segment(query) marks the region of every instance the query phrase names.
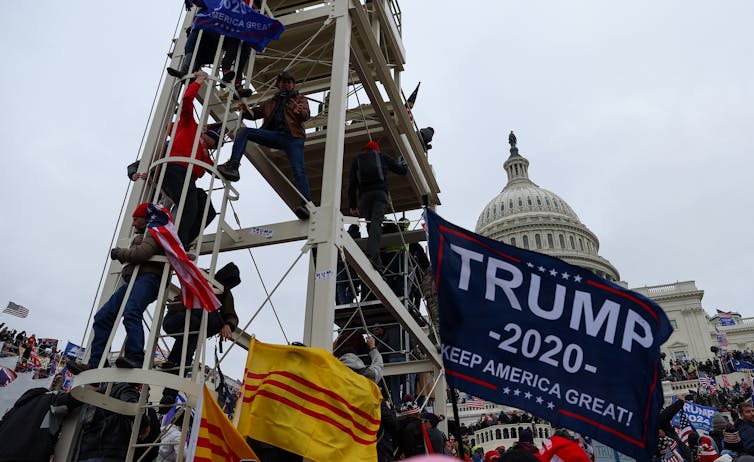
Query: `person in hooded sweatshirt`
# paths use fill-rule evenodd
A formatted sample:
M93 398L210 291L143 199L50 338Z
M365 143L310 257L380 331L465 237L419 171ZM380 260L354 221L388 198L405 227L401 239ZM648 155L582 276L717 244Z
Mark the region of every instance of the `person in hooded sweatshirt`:
M238 324L238 318L234 306L234 300L231 290L241 282L239 269L232 261L217 271L214 278L223 285L224 291L217 296L221 303L220 308L207 314L207 339L217 334L223 340L230 340ZM190 316L189 327L189 332L195 332L200 329L203 312L202 308L187 310L182 304L178 303L173 305L168 305L168 311L163 320L163 331L174 336L175 342L162 368L176 373L180 364L183 344L183 335L186 315ZM188 367L192 364L198 341L198 333L189 334L187 344L185 366ZM166 388L163 393L162 405L174 405L177 394L177 390ZM166 412L170 407L164 407L159 410Z
M366 343L369 350L370 364L367 366L355 353L347 352L341 355L339 359L342 363L354 371L378 384L382 379L384 367L382 356L376 348L376 342L374 336L369 335L366 339ZM381 418L380 427L378 431L377 453L379 462L386 462L392 460L392 455L394 447L394 441L397 441L398 433L398 421L395 413L383 399L381 406Z

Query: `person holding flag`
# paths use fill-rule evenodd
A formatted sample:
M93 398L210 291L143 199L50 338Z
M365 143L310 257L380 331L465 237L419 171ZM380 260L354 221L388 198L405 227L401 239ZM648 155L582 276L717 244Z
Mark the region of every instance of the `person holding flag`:
M108 341L109 335L115 324L116 318L128 290L137 265L139 266L123 311L124 325L127 334L124 354L116 360L116 367L129 368L141 367L144 360L144 333L142 323L143 312L149 304L156 300L164 263L150 261L151 256L164 253L181 283L181 302L188 308L201 307L212 312L221 305L204 276L188 258L175 230L170 213L161 205L144 202L140 204L133 213L133 224L136 234L129 248L112 248L110 257L126 264L121 273L124 283L112 295L94 317L94 336L90 349L90 357L87 364L72 360L68 361L68 370L75 374L98 366Z
M106 346L111 331L115 324L117 315L128 290L130 281L134 274L137 265L139 266L123 312L123 322L127 335L125 343L125 354L116 361L118 367L141 367L144 357L144 335L142 321L142 315L147 306L157 298L163 267L162 263L148 261L153 256L164 252L151 234L145 233L147 226L148 203L141 203L132 214L132 223L136 233L129 248L113 248L110 253L110 258L125 264L121 272L123 283L94 316L93 328L94 332L88 363L84 363L74 360L68 360L68 370L74 374L93 368L98 367Z

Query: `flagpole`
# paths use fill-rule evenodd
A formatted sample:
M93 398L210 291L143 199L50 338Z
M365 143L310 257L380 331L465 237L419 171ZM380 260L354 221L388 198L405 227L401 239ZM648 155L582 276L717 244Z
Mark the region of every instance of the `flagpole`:
M460 424L459 413L457 403L457 391L453 387L449 387L451 399L453 414L456 424L453 429L454 435L458 444L459 450L458 455L461 460L465 460L464 447L462 436L460 430Z

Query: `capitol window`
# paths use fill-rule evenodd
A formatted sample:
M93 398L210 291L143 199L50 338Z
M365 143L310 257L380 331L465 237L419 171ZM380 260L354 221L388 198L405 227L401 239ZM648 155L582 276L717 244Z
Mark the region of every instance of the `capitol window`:
M527 197L527 202L529 206L532 206L532 202L530 197Z
M559 240L560 246L562 249L566 249L566 243L565 245L564 235L562 234L559 235Z
M518 202L519 207L523 207L523 202L521 198L520 199L519 197Z
M529 240L527 235L524 235L523 238L523 244L525 249L529 249Z
M512 237L510 242L512 246L516 246L516 238L514 237Z
M554 248L554 244L553 235L550 233L548 233L547 236L548 244L549 248Z
M575 250L575 242L573 236L569 236L570 244L572 250Z
M677 322L676 320L672 319L671 318L670 323L671 325L674 330L678 329Z
M535 244L537 249L542 249L542 243L541 239L540 234L535 234Z
M545 199L547 206L550 206L550 203L549 198L545 197Z
M539 197L536 198L538 206L541 206L542 205L541 200Z
M581 252L582 251L584 251L584 248L583 241L580 237L579 239L579 244Z

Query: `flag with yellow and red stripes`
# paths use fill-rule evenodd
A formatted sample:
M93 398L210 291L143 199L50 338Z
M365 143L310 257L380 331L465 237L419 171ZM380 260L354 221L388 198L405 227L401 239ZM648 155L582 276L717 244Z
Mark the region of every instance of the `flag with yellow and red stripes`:
M325 349L266 344L253 339L249 349L241 394L236 415L236 426L240 434L295 453L313 461L377 461L376 449L377 433L380 423L380 404L382 397L375 383L351 370Z
M197 435L196 439L190 443L189 453L193 452L193 461L198 462L222 462L231 461L238 462L243 459L258 460L258 458L232 424L213 397L206 385L203 385L203 393L197 404L197 409L201 409L201 419L198 426L198 431L192 431L192 435ZM192 460L190 456L186 460Z

